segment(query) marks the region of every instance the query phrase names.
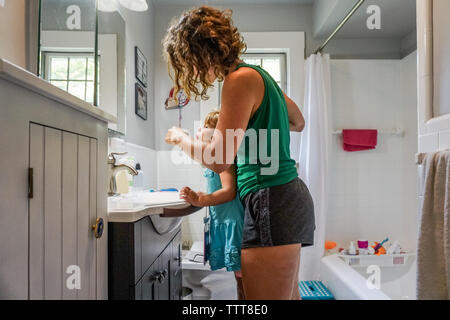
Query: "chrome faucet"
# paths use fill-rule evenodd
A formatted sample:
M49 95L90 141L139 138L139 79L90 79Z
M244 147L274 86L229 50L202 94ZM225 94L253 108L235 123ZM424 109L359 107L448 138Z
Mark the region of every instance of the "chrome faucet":
M111 153L108 155L109 175L109 179L108 196L114 196L118 194L117 191L116 174L118 171L126 169L131 174L134 176L138 175L138 173L136 169L129 166L125 164L116 164L116 160L115 156L120 155L124 155L128 153L126 152L122 153Z

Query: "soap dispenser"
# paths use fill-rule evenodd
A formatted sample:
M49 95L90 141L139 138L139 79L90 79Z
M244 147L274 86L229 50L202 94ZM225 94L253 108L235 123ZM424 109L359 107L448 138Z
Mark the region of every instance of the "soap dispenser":
M140 163L136 163L136 164L135 168L138 173L139 174L133 177L134 183L134 187L139 188L144 188L144 172L141 168L141 167Z

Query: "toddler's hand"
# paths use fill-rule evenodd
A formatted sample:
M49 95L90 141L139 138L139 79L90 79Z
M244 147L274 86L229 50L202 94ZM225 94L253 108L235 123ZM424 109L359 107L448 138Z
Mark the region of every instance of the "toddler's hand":
M194 191L188 187L183 187L180 192L180 198L186 201L192 205L195 206L200 207L202 206L199 200L201 194Z
M172 145L178 145L181 141L184 136L186 136L186 133L181 128L175 127L171 127L173 128L169 129L166 135L165 140L166 143Z

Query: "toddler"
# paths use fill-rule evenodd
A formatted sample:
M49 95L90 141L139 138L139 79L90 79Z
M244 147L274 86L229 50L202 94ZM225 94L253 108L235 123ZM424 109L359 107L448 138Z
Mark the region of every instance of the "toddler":
M180 195L182 199L197 207L205 207L209 206L210 223L209 230L209 238L210 242L209 251L204 253L209 259L211 270L216 270L224 268L228 271L234 271L238 287L238 297L240 301L244 299L242 284L241 265L241 246L243 229L244 211L237 191L236 180L236 171L235 166L232 166L220 175L209 169L205 170L204 175L207 181L207 193L196 192L187 187L182 188ZM219 111L214 111L208 114L204 122L204 127L199 129L197 138L205 141L209 141L213 138L213 133L218 121ZM205 243L209 240L205 238Z

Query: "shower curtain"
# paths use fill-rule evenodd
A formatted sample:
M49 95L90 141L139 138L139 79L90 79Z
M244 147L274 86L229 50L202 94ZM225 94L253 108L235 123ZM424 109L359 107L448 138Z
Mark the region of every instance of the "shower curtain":
M315 222L316 226L314 238L314 246L308 247L302 249L301 257L300 280L320 280L320 261L324 253L325 233L327 205L328 150L329 148L329 140L328 111L330 107L331 99L331 93L330 60L329 55L313 54L306 60L305 81L305 94L303 110L306 125L301 137L301 141L299 159L299 171L300 177L308 187L314 200L315 218Z

